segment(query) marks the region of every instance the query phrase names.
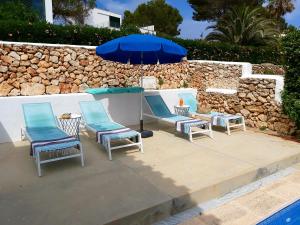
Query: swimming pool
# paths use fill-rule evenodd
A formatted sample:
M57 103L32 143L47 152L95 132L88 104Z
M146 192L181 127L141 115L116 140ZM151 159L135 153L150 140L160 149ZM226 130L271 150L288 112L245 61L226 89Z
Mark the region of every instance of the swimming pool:
M300 225L300 199L290 205L277 212L271 216L256 225Z

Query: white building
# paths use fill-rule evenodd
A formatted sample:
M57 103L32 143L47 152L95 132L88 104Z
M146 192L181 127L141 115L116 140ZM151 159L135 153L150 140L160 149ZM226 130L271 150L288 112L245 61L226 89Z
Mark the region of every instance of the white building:
M141 33L144 34L149 34L156 35L155 26L153 25L149 26L139 28Z
M52 23L53 23L53 15L52 4L52 0L44 0L45 8L45 18L47 22Z
M104 10L96 8L90 10L89 16L86 19L84 24L100 28L120 29L120 28L122 24L122 15L114 13ZM154 25L150 26L144 27L139 28L141 33L146 34L151 34L156 35Z
M118 14L103 10L97 8L93 8L95 9L90 10L89 15L85 20L85 24L88 25L95 27L101 28L105 28L120 29L122 20L122 16Z
M122 22L122 15L114 13L104 10L96 8L90 10L89 15L85 20L85 24L88 25L99 28L101 28L120 29ZM44 7L39 6L39 11L45 11L40 13L44 15L44 16L47 22L52 23L53 23L53 17L52 0L42 0L42 5L40 0L32 0L33 4L37 4L38 3ZM150 26L140 28L140 32L144 34L151 34L156 35L154 25Z

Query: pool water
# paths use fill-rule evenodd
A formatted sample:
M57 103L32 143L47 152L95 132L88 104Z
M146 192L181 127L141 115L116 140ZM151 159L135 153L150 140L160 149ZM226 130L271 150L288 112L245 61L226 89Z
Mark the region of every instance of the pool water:
M297 200L297 201L290 205L277 212L271 216L256 225L300 225L300 200Z

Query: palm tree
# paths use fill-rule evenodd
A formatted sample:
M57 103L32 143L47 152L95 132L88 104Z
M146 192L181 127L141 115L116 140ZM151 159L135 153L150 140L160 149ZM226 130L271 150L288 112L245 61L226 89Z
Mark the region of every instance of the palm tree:
M278 30L275 23L273 19L266 18L264 9L260 7L241 6L232 8L222 17L218 21L215 25L210 26L206 29L213 29L213 31L207 35L206 40L211 41L218 41L236 44L241 45L262 45L273 44L277 42Z
M89 10L95 7L96 5L96 0L54 0L52 1L53 7L53 11L54 19L59 20L63 20L65 24L74 24L72 23L80 24L84 24L84 18L88 16L89 12Z
M266 8L268 9L269 13L277 19L279 19L287 13L290 12L292 12L295 8L292 0L269 0L269 2Z

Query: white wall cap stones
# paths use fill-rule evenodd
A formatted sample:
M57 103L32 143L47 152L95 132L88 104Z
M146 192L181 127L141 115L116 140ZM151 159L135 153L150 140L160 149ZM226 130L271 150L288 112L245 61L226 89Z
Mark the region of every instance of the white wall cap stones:
M75 45L59 44L55 44L43 43L39 43L23 42L16 42L4 41L0 41L0 44L12 45L16 45L23 46L21 45L30 46L38 46L55 47L62 47L77 48L94 49L96 49L97 46L93 46L79 45Z
M228 89L212 88L208 88L207 87L206 92L211 93L218 93L230 95L234 95L237 94L237 90L233 89Z

